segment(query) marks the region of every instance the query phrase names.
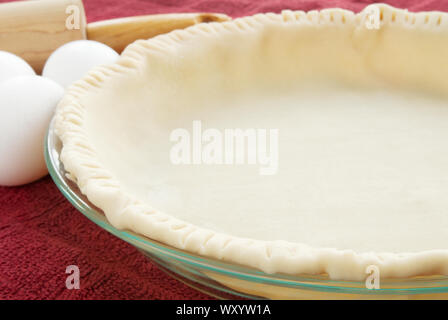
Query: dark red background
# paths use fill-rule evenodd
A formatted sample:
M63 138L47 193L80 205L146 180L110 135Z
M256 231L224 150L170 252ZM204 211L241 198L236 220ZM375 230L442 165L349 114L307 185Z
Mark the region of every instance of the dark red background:
M94 224L73 208L57 189L50 178L46 177L35 183L22 187L10 188L0 187L0 299L204 299L208 297L169 277L149 262L131 246L109 234ZM213 11L225 13L233 17L253 14L259 12L279 12L283 9L307 10L331 7L338 7L358 11L376 1L358 0L163 0L83 0L89 22L118 17L157 13ZM386 3L413 11L426 10L448 10L448 0L385 0ZM65 270L68 265L78 265L81 273L81 290L67 290L65 286Z

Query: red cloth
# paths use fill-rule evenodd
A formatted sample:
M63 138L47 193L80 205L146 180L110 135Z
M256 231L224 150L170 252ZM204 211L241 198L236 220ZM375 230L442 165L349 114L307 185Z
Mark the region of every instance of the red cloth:
M0 187L0 299L190 299L204 299L208 297L169 277L152 264L131 246L101 229L73 208L58 190L50 178L46 177L35 183L23 187L9 188ZM213 12L222 12L234 17L253 14L259 12L279 12L283 9L309 10L330 7L340 7L357 11L376 1L360 0L174 0L84 0L86 10L89 22L117 17L157 13L206 11ZM386 3L413 11L426 10L448 10L448 0L384 0ZM65 286L65 270L68 265L78 265L81 273L81 290L67 290Z

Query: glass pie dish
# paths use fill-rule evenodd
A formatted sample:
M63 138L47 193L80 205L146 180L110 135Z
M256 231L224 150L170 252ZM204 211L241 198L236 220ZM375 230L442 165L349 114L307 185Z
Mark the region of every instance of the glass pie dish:
M89 202L74 183L69 179L59 158L62 145L54 130L53 121L49 127L45 142L45 159L50 175L59 189L75 208L100 227L137 248L144 255L168 274L192 287L213 297L223 299L247 298L252 299L448 299L448 276L427 276L399 279L381 279L379 289L368 289L365 281L340 281L330 280L327 275L300 275L268 274L261 271L204 257L181 250L126 230L120 230L112 226L107 220L102 211Z

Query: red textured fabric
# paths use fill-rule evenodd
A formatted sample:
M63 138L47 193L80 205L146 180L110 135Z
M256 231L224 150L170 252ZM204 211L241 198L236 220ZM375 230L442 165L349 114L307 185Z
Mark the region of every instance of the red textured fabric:
M152 264L131 246L98 227L73 208L58 190L50 178L46 177L35 183L23 187L9 188L0 187L0 299L208 299L206 295L200 293L169 277ZM225 13L233 17L253 14L259 12L279 12L283 9L309 10L331 7L338 7L358 11L376 1L358 0L181 0L84 0L85 7L89 22L118 17L157 13L210 11ZM385 0L386 3L413 11L428 10L448 11L448 0ZM65 286L65 270L68 265L78 265L81 273L81 290L67 290Z

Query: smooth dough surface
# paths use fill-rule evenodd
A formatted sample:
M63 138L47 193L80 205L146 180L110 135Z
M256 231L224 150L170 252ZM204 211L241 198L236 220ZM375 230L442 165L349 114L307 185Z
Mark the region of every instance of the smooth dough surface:
M259 165L175 165L170 162L170 132L179 126L193 133L191 116L187 114L172 115L178 121L174 127L167 123L163 128L149 118L140 119L137 113L126 131L138 127L139 134L114 134L125 130L121 126L121 116L117 116L118 123L108 123L108 132L99 132L96 126L90 127L92 140L104 165L111 170L129 191L157 209L199 226L225 233L262 240L284 240L309 244L313 246L366 251L412 252L433 249L445 249L448 242L448 125L448 110L446 101L408 93L390 92L386 90L366 91L317 87L305 91L298 88L285 96L268 96L262 93L212 103L201 115L203 130L210 128L263 128L279 130L279 149L278 172L273 175L259 175ZM123 147L126 151L115 155ZM102 119L92 119L93 124Z

